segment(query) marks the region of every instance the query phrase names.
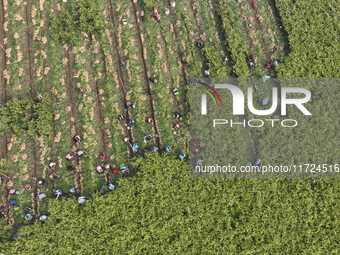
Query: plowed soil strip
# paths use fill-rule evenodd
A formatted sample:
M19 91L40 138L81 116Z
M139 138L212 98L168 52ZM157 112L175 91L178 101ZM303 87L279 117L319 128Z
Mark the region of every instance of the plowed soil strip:
M25 10L25 21L27 26L26 37L26 51L29 59L28 74L28 78L31 88L30 92L30 96L34 99L36 98L36 84L34 78L34 72L33 68L34 58L32 50L32 29L31 31L32 26L32 22L30 17L31 11L31 0L26 1ZM37 178L37 172L39 157L38 153L39 149L34 139L30 139L29 144L31 152L33 158L33 162L31 162L31 169L30 173L31 179L36 180ZM39 189L36 181L33 181L32 200L32 206L35 214L39 216L39 203L36 198L37 193L38 195Z
M258 10L251 7L252 12L254 21L254 26L256 30L256 31L260 31L264 32L263 29L262 25L259 19L259 15ZM262 47L263 52L266 58L266 61L270 61L271 55L270 57L269 50L269 45L266 45L265 41L264 40L262 35L260 38L258 38ZM252 6L253 1L249 1L249 0L248 1L249 6Z
M203 35L202 29L200 25L200 23L199 14L197 10L197 6L193 7L194 3L196 5L198 4L191 0L189 0L189 8L193 15L195 21L196 33L199 35L197 39L201 39L204 40ZM205 58L203 51L202 53L204 60ZM203 63L203 66L207 67L205 63ZM187 31L189 31L188 29Z
M176 96L172 90L172 92L173 98L175 103L175 107L176 107L178 112L181 112L181 115L185 114L184 113L184 102L180 102L178 101ZM179 63L181 71L182 76L184 80L185 84L189 84L188 82L187 74L183 63ZM173 28L174 32L173 37L174 35L174 40L176 43L177 39L177 30L175 25L169 15L168 14L170 24ZM164 45L166 49L169 47L162 33L160 33ZM184 144L186 148L187 144L183 138L183 137L180 130L178 130L181 141L184 143ZM168 51L167 50L165 55L166 57L167 68L170 73L170 67L167 55ZM175 48L175 52L176 52L179 58L181 54L181 50L179 46L178 45L176 50ZM172 89L173 91L175 89L174 82L169 72L169 76L171 79Z
M5 50L6 50L7 46L3 43L6 36L6 32L4 31L4 27L3 25L6 21L4 15L3 4L3 0L0 0L0 42L1 46L0 51L0 58L1 56L0 63L0 80L1 84L0 89L0 98L1 104L2 104L6 103L8 95L7 94L7 79L5 78L4 71L7 70L7 66L6 61L7 63L7 58ZM6 146L2 146L1 151L6 148L8 147ZM7 150L3 153L7 154Z
M2 105L6 103L8 99L7 79L5 78L4 71L7 70L7 58L5 50L8 46L3 43L6 36L6 31L5 33L3 24L6 22L5 17L4 5L3 0L0 0L0 48L0 84L1 82L0 89L0 101ZM9 210L10 210L9 205L8 183L8 179L1 175L2 182L3 180L2 187L2 200L5 209L4 213L8 218ZM7 158L7 136L1 136L0 148L1 158Z
M141 30L139 20L137 16L137 8L135 3L132 3L132 10L134 14L135 21L134 25L136 32L138 44L139 53L142 66L144 79L146 83L148 91L150 88L151 90L151 85L149 80L148 77L148 69L144 55L145 54L142 41L141 34ZM148 93L149 97L151 114L151 118L153 119L153 126L155 141L157 146L160 152L162 146L161 139L158 129L156 117L156 113L155 106L152 96Z
M106 61L106 56L104 51L101 45L100 47L100 53L103 65L102 68L102 72L104 76L107 76L108 70L107 72ZM130 138L131 142L133 139L133 133L131 129L130 132L125 128L124 127L125 136ZM127 149L129 157L129 159L132 158L132 149L127 143ZM125 109L126 105L124 102L125 102L123 99L123 95L121 99L122 107L121 109ZM126 114L124 110L122 111L125 118L129 113L130 112L126 111ZM124 97L125 99L125 96Z
M2 187L2 201L4 209L3 213L7 218L7 224L11 223L10 222L10 216L9 218L10 211L9 194L8 180L3 176L1 176L2 180L3 180Z
M69 112L70 122L69 122L71 145L73 142L73 132L75 132L75 134L79 134L79 128L76 116L76 112L75 105L76 102L74 98L74 92L72 84L73 77L72 66L72 61L69 50L66 45L63 47L63 51L64 57L67 61L66 68L66 78L65 82L67 94L67 98L69 106ZM81 164L80 160L76 159L74 165L75 163L74 177L75 187L76 191L80 192L80 194L83 194L83 189L82 178L83 180L81 169ZM78 142L74 147L75 147L77 151L79 148Z
M176 107L178 112L183 113L184 110L183 105L181 105L178 101L176 96L173 91L175 88L174 84L175 84L170 72L170 66L168 57L169 51L168 53L169 46L164 37L164 36L161 31L161 27L159 27L159 32L163 45L162 50L163 48L165 58L165 62L167 66L169 80L171 81L171 87L172 91L171 92L175 106ZM179 65L181 65L182 77L185 77L185 72L182 64Z
M253 45L254 43L250 37L249 34L246 22L246 18L245 17L241 15L242 17L242 25L243 31L246 36L247 42L248 40L248 45L251 47L255 45ZM241 13L241 8L239 3L237 1L237 4L239 8L239 13Z
M114 30L112 36L111 35L114 46L113 55L114 53L114 59L116 63L116 67L118 79L118 83L121 94L121 101L123 105L123 110L125 107L126 111L123 113L126 121L129 123L130 119L131 119L127 105L126 93L127 89L125 83L124 75L123 75L121 63L122 59L119 53L118 46L117 31L117 25L114 19L115 15L115 12L113 8L113 3L109 0L107 0L107 4L109 7L109 18L112 23L114 27ZM133 143L134 139L132 129L128 130L125 127L125 131L128 135L129 138Z
M99 129L101 148L105 155L105 162L109 161L108 160L108 148L106 142L107 137L106 139L105 131L102 127L102 126L105 122L104 118L104 114L102 110L100 96L99 91L100 87L99 82L98 80L95 80L94 85L94 91L96 96L97 112L96 116L99 122ZM94 78L95 76L92 59L90 56L90 74L91 72ZM106 183L108 186L110 178L109 174L105 172L104 174ZM90 39L89 41L86 45L88 51L92 51L90 49L90 45L92 45L92 39L90 35ZM102 66L102 74L107 72L103 69L106 66ZM104 65L105 65L105 58L103 64Z
M45 91L48 95L49 94L50 99L54 104L58 104L57 103L54 96L48 83L47 74L45 74L45 70L47 66L47 58L44 57L44 54L42 54L43 60L43 69L44 75ZM45 31L45 26L41 26L41 39L42 37L41 48L42 46L41 53L43 53L43 51L46 55L46 44L44 43ZM50 158L54 159L56 156L56 148L57 144L52 141L49 146L51 148L50 153ZM51 132L52 136L52 137L56 137L55 126L54 124L55 120L53 120L53 124ZM39 8L40 14L40 20L44 21L44 13L43 9ZM55 181L53 182L52 183L52 192L53 194L56 190L56 181ZM55 170L52 170L52 174L56 174Z
M284 42L284 55L288 55L290 50L289 48L289 44L288 35L282 24L279 13L275 4L275 0L266 0L270 14L275 23L277 28L281 28L279 30Z

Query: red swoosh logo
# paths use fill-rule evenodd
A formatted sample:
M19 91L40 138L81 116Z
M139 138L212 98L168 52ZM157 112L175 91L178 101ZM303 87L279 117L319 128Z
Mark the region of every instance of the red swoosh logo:
M204 83L198 82L199 83L205 86L211 90L212 90L219 100L222 107L222 102L220 97L216 90L212 87L209 85Z

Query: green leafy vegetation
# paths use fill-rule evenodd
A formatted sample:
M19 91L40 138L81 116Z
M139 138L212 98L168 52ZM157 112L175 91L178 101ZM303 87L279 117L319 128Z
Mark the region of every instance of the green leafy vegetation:
M339 14L339 2L335 0L327 1L322 0L312 1L304 0L300 1L288 0L277 0L276 3L284 26L288 34L288 38L291 50L289 56L284 60L284 64L280 67L279 72L280 77L339 77L340 69L339 68L340 55L337 50L340 46L339 37L339 24L338 20Z
M337 77L338 73L337 2L298 0L257 1L258 6L255 11L251 1L220 0L194 1L176 1L176 8L170 7L168 0L108 1L99 0L39 1L35 0L19 6L16 1L3 1L4 26L8 30L4 35L4 76L0 81L1 98L25 98L2 103L0 122L1 141L8 148L1 153L7 157L0 160L0 174L9 175L5 186L1 187L3 204L17 198L18 206L2 208L8 217L4 222L0 222L0 252L6 254L294 254L338 254L339 210L339 180L321 179L312 180L200 179L191 178L188 163L177 160L179 151L189 156L188 135L190 112L190 92L200 100L201 91L190 90L187 79L205 77L203 71L209 69L211 78L229 78L233 69L238 77L261 77L265 74L283 77ZM196 129L204 138L199 146L207 148L210 159L219 157L241 165L260 157L264 162L323 163L339 158L338 130L339 126L337 110L339 90L338 82L334 79L331 86L318 82L305 84L312 92L312 121L290 111L303 127L287 131L269 128L254 130L251 135L245 127L221 132L224 138L212 143L211 123L205 122ZM124 139L129 136L143 151L155 144L155 136L159 136L161 157L156 153L135 159ZM33 223L24 219L26 205L34 206L34 216L48 214L48 220L42 223L36 217ZM97 156L104 151L111 168L108 173L97 174L94 169L103 163ZM253 83L258 89L256 98L271 97L271 82L260 85ZM86 153L81 160L67 161L65 155L81 149ZM115 174L112 169L128 166L135 175L124 179L121 173ZM32 91L47 91L42 102L28 99ZM107 189L108 183L114 183L117 189L113 193L102 195L96 193L100 187ZM249 70L247 57L251 53L258 58L256 70ZM225 118L231 118L232 101L230 95L222 104L230 112ZM77 202L77 195L92 197L81 207ZM267 61L278 59L279 65L271 69L265 68ZM41 201L34 200L37 189L48 197ZM276 24L279 17L289 37L281 39L283 28ZM153 7L158 8L161 18L158 23L153 16ZM61 189L64 193L61 200L55 200L55 189ZM273 16L269 4L278 8L281 17ZM187 52L189 65L181 63L182 52ZM46 187L37 186L36 179L46 178ZM335 104L321 104L328 94ZM126 101L136 103L136 109L126 109ZM47 178L53 171L58 175L53 183ZM41 36L42 42L31 41L32 34ZM251 81L237 85L245 92ZM163 148L171 145L172 151L164 157ZM68 192L71 187L81 190L76 196ZM16 189L20 194L5 195L10 188ZM10 233L21 233L16 241L11 240ZM81 135L81 142L75 143L73 139L75 134ZM196 46L197 39L203 39L204 48ZM184 120L172 118L178 110ZM55 171L48 168L51 162L57 162ZM29 183L34 187L30 190L23 190L24 185ZM154 96L148 95L148 84L154 90ZM272 44L278 44L277 52L271 53ZM155 75L158 83L150 83L149 78ZM135 127L129 127L128 119L135 120ZM154 137L149 141L144 141L147 133ZM255 141L256 158L250 139ZM177 121L182 129L172 129ZM145 121L155 115L153 124ZM288 40L291 52L285 52ZM256 108L264 108L259 102L255 102ZM124 114L125 120L118 120L119 114ZM211 114L219 115L217 106ZM225 56L229 58L228 64L223 63ZM218 150L227 143L227 150ZM169 8L170 12L167 16L164 8ZM5 223L14 224L2 228ZM76 168L69 171L68 166Z
M221 0L218 4L218 12L221 18L223 31L226 40L225 43L231 53L231 57L234 63L233 65L235 72L238 76L242 78L246 78L250 76L248 67L246 61L247 55L248 57L249 52L248 48L244 41L244 38L242 38L239 27L237 27L237 22L238 16L232 8L233 5L235 9L235 3L231 3L231 1L227 0Z
M51 28L54 32L53 36L55 40L59 40L63 43L73 45L77 42L77 38L80 34L80 32L85 32L89 34L99 34L103 32L105 26L104 23L104 19L98 7L98 2L87 0L82 0L77 4L73 4L73 9L63 7L62 5L60 10L52 14L50 18Z
M121 180L115 192L102 196L96 195L83 206L78 205L74 197L63 201L51 201L49 220L43 224L39 222L22 228L16 242L2 243L1 251L6 254L36 253L55 254L75 254L116 253L121 254L127 251L132 254L146 253L151 254L235 254L246 253L293 254L300 253L317 254L337 254L337 230L339 223L336 218L336 212L340 209L336 199L339 192L339 187L326 180L309 181L303 180L263 180L201 179L191 178L187 163L166 157L150 154L143 158L138 158L132 165L140 170L134 177Z
M83 31L89 34L100 33L104 30L104 21L103 16L100 12L98 7L98 3L96 1L86 0L82 0L79 5L79 19L80 27L81 31Z
M29 137L34 138L41 136L49 136L52 128L52 119L53 115L51 102L48 96L49 95L45 95L41 101L35 101L29 98L20 99L16 99L8 102L6 106L0 109L0 133L20 135L25 132Z
M65 10L65 9L62 5L61 11L56 13L52 13L50 17L51 25L50 25L53 32L55 32L51 35L53 36L55 40L59 40L64 44L71 44L71 45L75 44L77 37L77 27L71 14Z

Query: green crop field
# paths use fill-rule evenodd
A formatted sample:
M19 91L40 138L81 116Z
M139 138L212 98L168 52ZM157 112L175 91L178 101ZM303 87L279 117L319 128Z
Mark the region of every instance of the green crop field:
M70 215L78 213L77 197L82 196L104 204L108 196L124 203L122 196L132 196L132 192L119 192L122 184L133 188L149 168L143 164L152 164L154 156L167 169L174 165L177 175L169 174L169 178L177 178L189 171L186 164L190 154L190 78L247 78L252 82L259 100L271 92L256 84L256 80L264 75L276 78L339 78L339 4L337 0L258 0L179 0L174 7L166 0L0 0L0 153L1 199L0 212L2 228L0 235L5 254L21 254L25 251L20 248L10 251L7 242L17 231L40 227L39 217L43 215L50 217L61 210L56 203L65 203L65 210L70 210ZM339 224L336 212L339 208L339 179L300 180L269 180L217 180L215 189L213 180L207 180L207 186L216 191L228 193L236 203L223 209L217 205L219 213L234 214L226 228L220 226L215 234L205 224L202 230L211 231L211 235L223 235L224 231L237 231L219 242L236 242L228 248L213 243L202 254L244 254L253 246L249 254L338 254ZM237 130L225 133L225 139L231 145L244 144L237 154L228 156L240 164L260 158L265 161L284 162L283 153L273 153L287 151L286 157L295 163L318 162L340 156L339 131L339 87L333 79L333 86L327 88L337 106L329 109L327 117L335 120L334 128L329 132L316 132L313 125L306 123L305 129L297 129L291 137L289 133L276 134L275 129L267 128L249 132ZM268 222L251 225L251 231L263 231L269 224L275 238L244 235L248 224L259 217L241 218L243 208L250 215L252 207L259 211L259 215L265 215L266 203L272 199L280 205L276 207L288 214L313 207L314 214L307 221L300 213L283 223L292 225L308 224L315 233L315 240L311 242L312 234L304 233L307 240L297 239L278 247L285 235L275 232L275 225L280 223L277 214L267 215ZM192 241L196 234L198 240L203 240L205 235L188 231L183 244L176 242L191 224L187 222L164 238L174 245L168 252L159 248L166 245L155 240L154 233L137 233L138 227L129 228L128 244L120 244L118 253L130 253L126 250L133 246L131 253L183 254L199 254L198 244ZM259 187L266 200L257 203L249 196L239 197L235 191L254 192ZM163 218L152 212L156 225L169 221L177 209L183 210L177 203ZM320 145L317 158L312 159L300 149L316 143ZM194 181L185 176L185 184L194 188L194 192L204 191L204 180ZM155 175L156 185L163 193L171 180L164 177ZM145 200L156 210L158 206L147 199L158 191L145 189L150 192L135 203L138 209ZM102 186L106 194L108 184L114 184L117 189L103 199L96 195ZM157 246L154 251L144 246L138 247L141 235ZM307 88L320 96L326 88L312 82ZM83 158L69 161L64 156L83 150ZM25 206L32 207L33 220L25 220ZM277 193L288 192L284 196L272 198L266 194L272 191L274 185ZM110 169L97 174L96 167L108 162ZM317 103L312 110L322 116L325 109ZM215 203L226 203L227 197L212 196ZM318 241L317 248L306 251L304 242L311 245ZM198 220L208 220L191 206ZM186 154L186 161L177 163L180 152ZM159 196L159 203L171 203L171 199ZM56 190L63 190L63 195L56 202ZM202 204L205 200L203 195L193 202ZM319 188L310 197L307 193L312 192L314 183ZM35 196L45 193L47 197L39 201ZM319 209L314 204L321 196L322 201ZM278 229L292 233L291 226ZM155 19L154 8L159 12L160 20ZM75 135L80 135L82 141L74 142ZM87 254L85 250L79 253L74 249L71 254ZM129 172L119 171L124 166L128 167ZM57 165L52 170L49 165L52 161ZM297 231L309 231L305 225ZM138 144L138 151L133 150L132 144ZM37 182L42 179L47 181L43 186ZM326 124L322 118L315 125ZM239 235L247 244L242 247ZM182 191L187 188L176 181ZM222 220L211 224L228 224ZM146 152L147 163L141 163ZM197 41L203 42L204 47L198 47ZM312 139L297 139L303 135ZM55 175L54 182L49 179L50 175ZM250 68L250 62L255 63L255 68ZM25 189L26 184L31 185L31 189ZM277 61L278 65L266 66ZM164 149L171 146L171 153ZM295 209L294 199L299 200ZM176 112L182 118L174 118ZM187 189L184 194L193 195ZM136 107L127 107L130 102ZM76 193L68 192L73 187ZM152 179L149 172L145 177ZM130 210L124 207L124 214ZM45 254L58 254L51 251Z

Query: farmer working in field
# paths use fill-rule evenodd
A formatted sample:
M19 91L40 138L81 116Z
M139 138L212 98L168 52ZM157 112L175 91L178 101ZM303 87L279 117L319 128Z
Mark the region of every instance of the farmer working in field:
M273 47L272 52L274 53L278 48L279 47L275 44Z
M198 152L198 148L193 148L192 151L193 153L197 153Z
M81 140L81 139L80 135L75 135L74 138L75 143L76 142L80 142Z
M132 127L135 127L135 121L134 120L130 120L129 124L131 128Z
M32 211L32 207L30 206L25 206L24 210L27 212L31 212Z
M227 65L228 60L229 60L227 56L224 58L223 65Z
M147 134L144 138L144 143L145 143L153 138L152 137L149 133L148 136Z
M149 81L153 83L157 83L157 79L153 76L154 77L150 77L149 80Z
M11 201L10 199L10 205L14 207L17 205L18 201L16 199L12 199Z
M204 43L199 39L197 42L197 46L200 48L203 48L204 47Z
M43 222L43 221L47 220L48 217L45 215L43 215L39 217L39 220Z
M160 16L157 9L155 7L154 10L154 16L158 22L160 20Z
M33 219L33 216L30 214L26 214L25 217L25 219L29 221Z
M250 69L254 70L255 68L255 64L252 62L250 62L249 65L249 69Z
M43 179L42 179L38 181L38 184L42 186L45 186L46 181Z
M109 171L111 167L110 168L110 164L106 163L104 166L104 168L108 171Z
M155 146L153 146L149 149L153 152L159 151L157 150L159 149Z
M149 95L152 96L154 95L154 92L151 87L148 92Z
M99 157L100 159L100 161L104 161L105 159L105 154L104 153L100 153Z
M144 22L144 11L141 11L140 16L142 21Z
M79 160L84 154L84 151L80 150L76 152L76 155Z
M102 167L101 166L97 166L96 169L97 173L102 173L103 171Z
M57 194L56 199L57 199L63 194L62 190L56 190L56 196Z
M185 154L184 153L180 153L179 155L179 159L183 160L185 158Z
M37 200L41 200L45 198L46 198L46 194L44 193L42 193L36 196L36 198Z
M112 191L116 188L115 187L111 182L108 186L108 188L111 192Z
M67 154L65 157L66 159L71 161L74 160L74 156L70 154Z
M121 173L124 174L128 174L129 173L129 169L125 166L122 166L120 169Z
M49 174L49 178L53 183L55 181L56 177L56 175L55 174L51 174L50 176Z
M132 103L128 101L126 104L126 106L128 109L135 108L136 108L136 104L132 104Z
M174 118L176 119L180 119L180 114L177 112L176 111L173 115Z
M49 165L50 169L54 170L56 166L56 163L55 162L51 162Z
M32 188L30 184L25 184L24 187L26 190L31 190L31 188Z
M248 57L249 62L250 61L254 61L254 57L253 54L250 54Z
M84 196L82 196L78 198L78 203L81 204L85 203L86 199L85 201L86 197Z

